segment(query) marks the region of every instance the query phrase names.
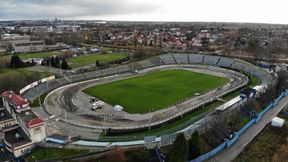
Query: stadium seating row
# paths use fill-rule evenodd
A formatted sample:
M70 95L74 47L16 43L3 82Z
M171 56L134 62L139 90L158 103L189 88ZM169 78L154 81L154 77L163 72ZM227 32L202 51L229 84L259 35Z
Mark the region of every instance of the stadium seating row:
M30 100L34 100L39 94L43 94L51 91L59 87L69 84L92 79L99 78L112 75L125 73L133 71L162 65L181 64L201 64L221 67L228 68L238 71L243 71L247 73L255 75L261 82L263 84L270 84L273 80L272 76L264 71L260 69L255 66L237 59L233 59L225 57L217 56L206 55L196 54L166 54L164 55L156 56L148 59L127 65L120 65L111 67L106 69L89 72L82 73L66 76L44 83L40 84L36 87L29 90L24 93L24 97Z
M195 64L202 64L206 65L217 66L227 68L229 68L237 71L244 72L254 75L260 80L262 84L269 84L274 81L273 80L272 76L264 71L258 68L257 67L246 62L240 61L242 60L233 59L225 57L217 56L206 55L194 54L168 54L164 55L161 55L160 58L162 63L167 65L172 64L188 64L186 63Z

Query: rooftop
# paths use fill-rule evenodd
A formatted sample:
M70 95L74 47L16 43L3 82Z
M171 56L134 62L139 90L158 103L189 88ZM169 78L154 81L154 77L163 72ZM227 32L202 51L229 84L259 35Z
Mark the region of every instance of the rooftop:
M256 91L252 88L245 88L247 89L242 89L241 92L243 94L248 95L255 92Z
M1 94L3 98L4 97L5 97L9 99L10 101L11 102L15 105L17 106L20 105L28 104L28 101L24 100L21 96L16 94L12 91L5 91Z
M13 119L13 118L10 114L6 109L2 109L4 110L0 110L0 122L3 121L11 119Z
M27 111L23 111L19 113L19 116L26 122L30 121L30 120L38 118L38 116L37 116L30 110L25 110Z
M44 120L43 120L36 115L30 110L25 110L27 111L23 111L19 113L20 116L24 122L26 122L27 127L29 128L35 126L33 125L37 125L41 123L44 123Z
M6 132L4 132L4 137L5 141L9 143L12 147L16 147L27 144L32 142L26 134L21 128L22 127L18 127L14 129Z
M12 94L11 101L11 102L18 106L19 105L23 105L28 103L28 101L24 100L21 96L14 94L13 96Z

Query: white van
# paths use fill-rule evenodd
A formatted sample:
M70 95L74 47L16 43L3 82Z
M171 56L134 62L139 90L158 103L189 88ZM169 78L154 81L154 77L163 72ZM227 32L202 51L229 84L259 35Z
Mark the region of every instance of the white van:
M97 108L102 108L103 105L104 107L104 102L102 101L97 101L93 103L92 102L92 106L91 109L94 110L99 109Z

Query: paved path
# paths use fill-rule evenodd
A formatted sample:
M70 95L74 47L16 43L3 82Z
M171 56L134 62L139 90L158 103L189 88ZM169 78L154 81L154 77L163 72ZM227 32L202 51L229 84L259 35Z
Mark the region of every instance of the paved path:
M229 148L225 148L224 150L217 154L213 157L206 161L213 162L229 162L236 158L245 148L266 126L268 124L269 124L273 117L277 116L282 109L288 104L288 96L286 96L279 102L277 106L268 111L262 118L259 122L259 123L253 125L241 135L237 141Z

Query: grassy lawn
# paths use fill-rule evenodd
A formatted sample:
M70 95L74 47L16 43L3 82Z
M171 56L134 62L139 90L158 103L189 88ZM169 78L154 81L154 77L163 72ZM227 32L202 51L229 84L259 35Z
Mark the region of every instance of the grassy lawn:
M100 139L99 137L98 141L121 141L138 140L142 139L146 136L154 135L159 136L179 131L187 127L198 120L202 118L208 113L215 109L217 107L224 103L220 101L215 101L212 103L207 105L202 108L198 109L198 110L193 112L174 122L167 124L165 124L160 127L153 129L140 132L130 133L121 134L113 136L106 136L103 134L101 134ZM236 91L232 93L222 98L225 100L229 100L239 95L239 91Z
M87 153L89 153L89 151L87 150L82 150L70 149L52 148L43 148L39 147L30 154L29 155L26 159L31 162L35 160L36 159L37 161L54 158L62 158L66 157L79 155ZM32 157L33 155L35 158L34 160Z
M0 92L2 92L4 90L15 90L17 91L29 84L35 81L48 76L50 76L53 74L46 72L37 72L31 71L25 68L20 69L16 69L2 68L4 69L0 69Z
M30 107L33 107L31 108L35 107L39 107L40 106L39 102L39 98L36 98L30 105ZM45 93L40 96L40 101L42 105L43 103L45 98L48 94L49 93Z
M92 54L94 55L90 54L92 55L86 55L77 57L69 58L68 60L69 66L74 68L77 67L93 64L95 64L97 59L100 63L105 63L107 62L119 60L124 58L128 56L127 54Z
M143 113L151 111L154 111L165 108L168 106L172 105L179 101L192 97L196 93L203 93L216 88L223 85L228 82L228 79L205 74L197 73L189 71L183 70L166 70L162 71L154 72L144 75L110 83L95 86L84 90L84 92L88 94L113 105L119 105L123 106L125 111L131 113Z
M161 127L153 129L140 132L130 133L121 135L109 136L105 136L103 132L97 141L112 141L110 142L117 141L121 141L138 140L142 139L146 136L153 135L161 136L162 135L171 133L176 132L185 128L201 118L206 114L222 104L224 103L220 101L214 101L214 102L210 104L205 106L205 107L200 109L185 116L183 118L171 123L163 125ZM240 91L235 91L223 97L223 100L228 101L235 97L240 95ZM251 80L250 80L246 87L253 86L257 85L258 81L258 80L253 74ZM247 124L250 120L248 117L244 116L239 125L242 127Z
M259 84L260 83L259 79L255 76L254 75L250 75L250 80L247 86L248 87L253 87ZM244 74L247 75L249 74Z
M0 70L0 80L5 79L7 77L9 77L19 75L27 75L25 76L32 75L37 75L41 78L42 76L43 78L51 75L51 73L41 72L37 72L31 71L25 68L17 69L4 68Z
M56 55L60 55L64 54L64 52L56 51L50 51L46 52L32 53L24 53L18 54L21 59L24 60L30 58L43 58L50 57ZM11 55L8 55L4 56L0 56L0 60L3 61L1 60L5 61L9 61L9 63L11 59Z

